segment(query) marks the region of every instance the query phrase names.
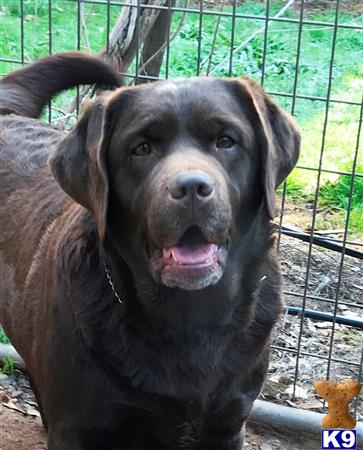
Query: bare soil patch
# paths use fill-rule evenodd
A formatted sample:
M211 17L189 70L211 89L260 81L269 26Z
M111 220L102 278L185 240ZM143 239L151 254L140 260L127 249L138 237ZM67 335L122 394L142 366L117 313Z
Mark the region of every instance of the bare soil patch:
M45 432L39 421L16 411L9 409L0 404L0 450L47 450Z

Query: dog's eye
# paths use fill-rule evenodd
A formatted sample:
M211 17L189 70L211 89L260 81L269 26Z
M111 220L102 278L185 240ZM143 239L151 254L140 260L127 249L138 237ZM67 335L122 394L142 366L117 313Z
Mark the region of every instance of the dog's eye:
M150 153L151 153L151 147L149 143L143 142L133 149L132 154L138 156L144 156Z
M222 135L224 136L220 136L217 141L217 147L220 148L227 149L232 147L235 145L235 141L230 137L226 135Z

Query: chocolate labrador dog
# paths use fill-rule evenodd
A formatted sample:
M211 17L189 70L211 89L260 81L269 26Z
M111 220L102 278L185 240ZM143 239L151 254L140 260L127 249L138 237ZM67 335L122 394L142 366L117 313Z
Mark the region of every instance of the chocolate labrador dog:
M291 118L272 101L257 84L247 79L223 79L201 78L160 82L110 91L88 105L73 130L67 133L34 119L55 92L78 83L118 84L117 76L101 61L78 54L66 54L47 58L5 77L2 82L0 172L0 234L1 324L25 362L48 435L49 450L179 449L240 450L243 444L243 426L264 379L267 368L271 330L281 311L280 273L273 247L274 192L296 164L299 151L299 134Z

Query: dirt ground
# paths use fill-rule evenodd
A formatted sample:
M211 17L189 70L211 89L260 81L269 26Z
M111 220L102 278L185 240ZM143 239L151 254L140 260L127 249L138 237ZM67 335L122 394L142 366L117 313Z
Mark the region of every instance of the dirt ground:
M43 428L40 419L35 419L30 416L26 416L19 412L7 408L0 404L0 450L46 450L46 436Z

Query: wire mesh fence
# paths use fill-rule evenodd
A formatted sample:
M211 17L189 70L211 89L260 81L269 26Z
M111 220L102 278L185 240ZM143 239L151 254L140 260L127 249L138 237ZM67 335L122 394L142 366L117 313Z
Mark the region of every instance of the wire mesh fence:
M207 0L203 1L175 0L2 0L0 6L1 21L0 68L1 75L41 56L61 51L81 50L104 54L119 70L125 84L149 82L158 79L195 76L249 76L260 82L276 101L297 118L303 135L302 156L297 167L279 192L278 210L275 221L278 232L277 244L285 281L286 314L282 318L275 333L268 380L262 393L264 398L308 409L322 410L323 404L314 397L312 382L320 378L363 380L363 241L363 156L362 152L363 78L363 7L360 1L278 0L248 1ZM92 90L87 88L63 94L52 102L43 118L61 127L67 127L78 112L78 105ZM362 396L353 405L357 418L363 420Z

